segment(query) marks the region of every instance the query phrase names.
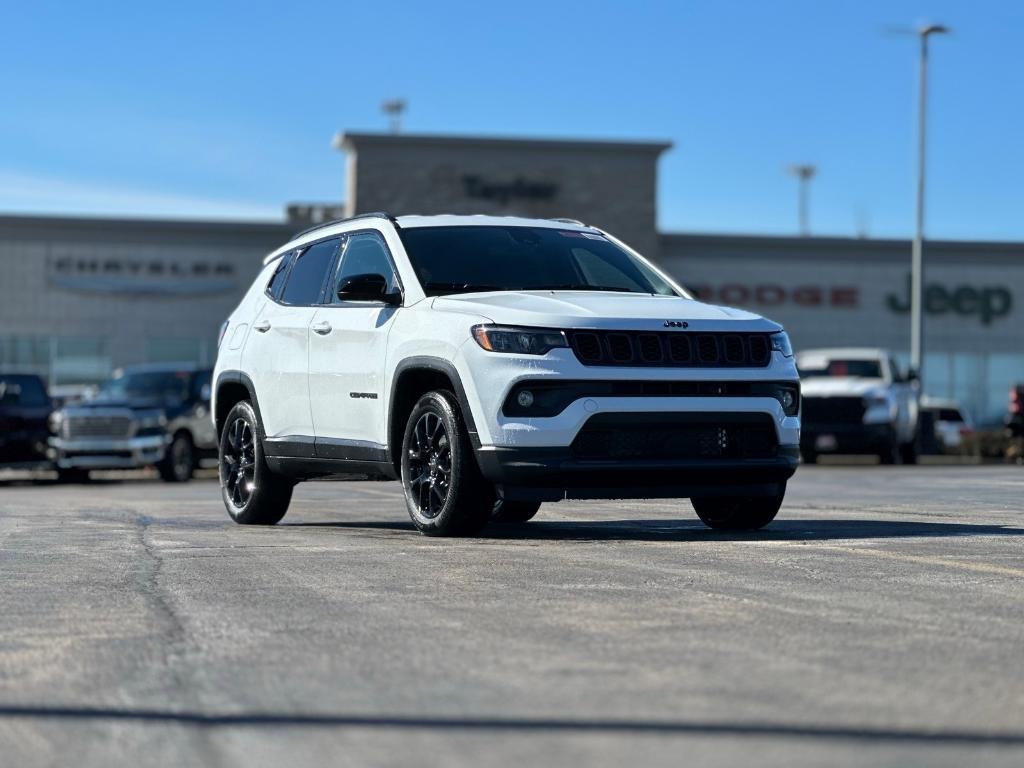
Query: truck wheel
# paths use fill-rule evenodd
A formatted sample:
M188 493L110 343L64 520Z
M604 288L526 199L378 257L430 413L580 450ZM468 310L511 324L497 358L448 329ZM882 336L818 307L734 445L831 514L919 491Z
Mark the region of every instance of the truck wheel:
M534 517L541 506L541 502L519 501L510 501L499 499L495 503L491 520L498 523L525 523Z
M195 456L194 447L190 436L184 432L179 432L174 437L163 460L157 466L161 478L167 482L185 482L191 479L195 466Z
M57 468L57 478L59 483L70 484L81 484L89 482L90 478L89 470L78 468Z
M776 496L760 497L717 497L691 498L691 502L698 516L708 527L718 530L757 530L764 527L774 519L782 504L786 492L784 483Z
M480 473L457 401L451 391L435 390L423 395L413 409L407 422L402 445L401 478L408 511L416 528L425 535L444 536L474 535L487 524L495 505L496 490Z
M879 458L880 464L888 465L900 464L901 454L900 446L896 437L894 435L879 454Z
M271 472L265 461L262 445L258 437L257 420L253 409L248 401L241 401L233 407L226 418L219 445L219 475L223 501L230 516L236 523L248 525L273 525L280 521L287 512L294 485L289 479Z
M918 463L918 449L917 440L912 441L912 442L902 445L900 449L900 456L903 464L914 465Z

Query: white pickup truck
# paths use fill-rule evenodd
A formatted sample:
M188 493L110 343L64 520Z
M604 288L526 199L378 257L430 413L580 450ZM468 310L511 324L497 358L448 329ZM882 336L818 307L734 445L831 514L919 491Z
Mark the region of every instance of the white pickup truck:
M860 348L804 350L796 356L802 384L801 422L801 451L804 462L814 463L820 454L877 454L882 464L916 463L918 443L919 386L915 371L903 374L891 353L882 349Z

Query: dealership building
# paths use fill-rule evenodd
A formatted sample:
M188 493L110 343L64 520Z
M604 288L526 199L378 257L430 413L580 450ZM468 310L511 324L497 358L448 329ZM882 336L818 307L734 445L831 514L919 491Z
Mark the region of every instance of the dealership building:
M97 382L116 367L139 362L182 361L213 363L218 328L259 269L263 256L300 229L327 218L383 209L392 213L475 213L574 218L607 229L649 256L704 300L748 308L785 324L797 349L842 346L887 347L905 362L909 348L909 241L876 239L748 236L658 232L656 196L658 160L671 146L663 142L604 142L348 133L335 140L347 158L344 204L289 206L283 221L262 223L12 216L0 217L0 370L38 371L54 386ZM1024 243L930 241L926 242L926 356L923 374L928 395L958 398L979 423L997 421L1005 411L1009 386L1024 376Z

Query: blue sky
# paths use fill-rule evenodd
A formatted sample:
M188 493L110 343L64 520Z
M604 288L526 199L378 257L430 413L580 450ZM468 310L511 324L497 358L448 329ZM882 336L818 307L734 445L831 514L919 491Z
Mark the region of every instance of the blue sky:
M938 20L954 28L954 35L934 41L932 61L928 233L932 237L1024 240L1024 2L885 1L685 2L350 3L97 2L7 4L0 27L0 212L50 212L221 218L275 218L287 201L339 201L343 193L343 157L329 146L336 130L384 130L380 100L399 95L409 100L406 130L418 132L671 140L675 145L660 164L659 226L673 231L790 233L796 229L796 185L784 170L792 162L815 162L820 168L811 193L811 225L816 234L907 236L913 223L916 41L885 30Z

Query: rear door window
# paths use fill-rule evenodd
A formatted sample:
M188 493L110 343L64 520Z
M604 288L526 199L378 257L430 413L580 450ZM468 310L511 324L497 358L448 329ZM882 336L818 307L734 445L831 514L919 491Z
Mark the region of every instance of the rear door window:
M324 283L338 247L339 239L334 239L312 245L300 254L291 269L281 297L282 301L287 304L305 306L318 304Z

